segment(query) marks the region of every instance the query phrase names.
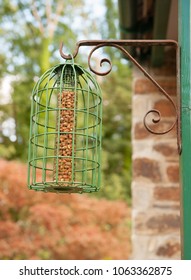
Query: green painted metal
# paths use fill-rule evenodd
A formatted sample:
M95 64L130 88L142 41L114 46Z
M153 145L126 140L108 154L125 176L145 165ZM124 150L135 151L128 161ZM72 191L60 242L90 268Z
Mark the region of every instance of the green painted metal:
M101 181L101 140L102 118L102 97L100 87L93 76L79 65L75 64L73 60L62 64L56 65L44 73L35 86L32 95L30 132L29 147L28 174L28 188L38 191L62 193L73 193L94 192L99 190Z
M181 224L182 232L182 259L191 260L191 47L191 16L190 12L191 8L191 2L187 0L179 0L179 40L181 52L181 69L180 73L181 83L181 110L182 120L181 118L182 126L182 144L181 167L182 195L182 203L181 207L182 211L182 226Z

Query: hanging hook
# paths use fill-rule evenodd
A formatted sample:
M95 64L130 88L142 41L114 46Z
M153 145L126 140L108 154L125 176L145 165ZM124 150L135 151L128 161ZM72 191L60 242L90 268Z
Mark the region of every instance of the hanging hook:
M74 59L77 55L79 50L79 43L76 44L76 47L74 51L73 55L69 54L68 55L64 54L62 50L63 48L63 42L61 42L60 45L59 51L62 58L68 60Z

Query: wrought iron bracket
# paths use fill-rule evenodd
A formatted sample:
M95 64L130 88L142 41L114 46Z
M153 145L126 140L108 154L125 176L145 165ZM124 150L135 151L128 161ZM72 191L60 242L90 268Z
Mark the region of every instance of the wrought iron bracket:
M175 116L175 120L171 126L167 129L162 131L158 131L154 130L148 125L147 120L148 115L155 114L155 118L152 119L152 123L155 124L159 123L161 120L161 111L154 109L149 110L145 115L143 122L145 127L150 133L160 135L167 134L175 128L177 136L177 144L178 152L180 155L182 150L181 139L181 131L180 102L180 94L179 87L180 89L179 80L179 71L180 67L179 62L179 47L177 42L173 40L83 40L78 42L77 43L73 55L67 55L63 53L63 43L61 43L60 48L60 54L63 59L69 60L75 58L78 54L80 47L84 46L88 46L93 47L88 56L88 65L90 70L97 75L104 76L110 73L112 69L112 63L108 58L104 58L100 60L100 67L105 63L107 63L109 67L108 71L101 72L94 69L91 64L91 59L94 52L99 49L105 47L113 47L120 50L133 64L137 66L140 70L153 84L167 99L173 107ZM177 102L175 103L170 95L166 91L165 89L161 87L157 81L143 68L140 64L126 49L127 46L137 47L152 46L171 46L175 48L176 52L176 65L177 87Z

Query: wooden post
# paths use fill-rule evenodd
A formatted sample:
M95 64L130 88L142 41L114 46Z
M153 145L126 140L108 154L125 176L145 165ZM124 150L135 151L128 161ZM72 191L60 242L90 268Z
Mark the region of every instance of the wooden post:
M191 44L191 14L190 16L191 2L188 0L179 0L179 32L180 54L181 59L180 63L181 67L180 71L181 87L181 108L182 120L181 118L182 126L182 151L180 168L181 172L182 188L182 203L181 207L182 211L181 215L182 217L181 223L182 233L182 259L191 260L191 48L190 50Z

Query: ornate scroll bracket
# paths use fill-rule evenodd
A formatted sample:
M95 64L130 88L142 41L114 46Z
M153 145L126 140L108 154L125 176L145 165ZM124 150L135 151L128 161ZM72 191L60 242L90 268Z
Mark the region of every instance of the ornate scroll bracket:
M158 124L161 120L161 114L159 110L153 109L148 111L145 115L143 122L145 127L150 133L160 135L166 134L176 128L178 153L181 154L182 147L181 146L180 118L180 104L179 81L179 50L178 43L173 40L82 40L77 43L73 55L67 55L62 52L63 47L63 43L61 43L60 48L60 53L61 57L67 60L74 58L78 55L79 48L83 46L88 46L93 47L88 56L88 65L91 71L97 75L103 76L109 74L112 69L112 63L108 58L104 58L100 60L100 67L105 63L107 63L109 67L107 71L101 72L94 69L91 64L91 59L94 52L99 49L105 47L113 47L120 50L124 54L125 54L130 61L139 68L139 69L167 99L173 108L175 115L175 119L172 125L166 130L160 131L153 130L147 122L148 116L153 113L155 116L152 120L152 124ZM157 81L140 65L136 59L132 57L130 53L124 48L127 46L139 47L150 46L173 46L176 50L176 64L177 86L177 101L178 99L177 105L173 100L169 94L167 93L165 89L161 87Z

